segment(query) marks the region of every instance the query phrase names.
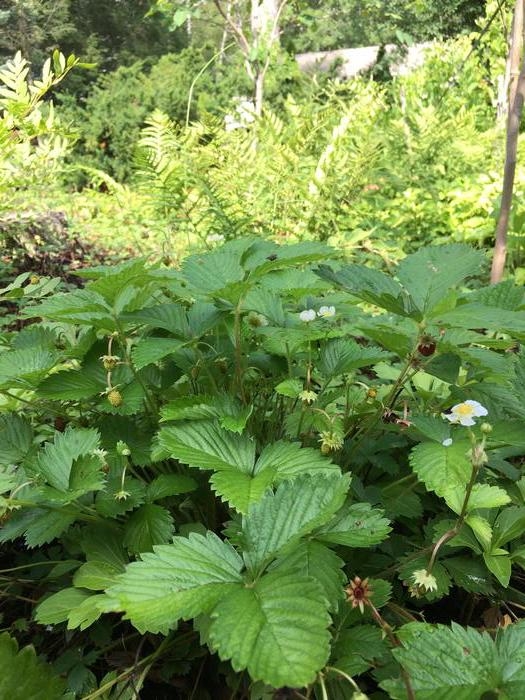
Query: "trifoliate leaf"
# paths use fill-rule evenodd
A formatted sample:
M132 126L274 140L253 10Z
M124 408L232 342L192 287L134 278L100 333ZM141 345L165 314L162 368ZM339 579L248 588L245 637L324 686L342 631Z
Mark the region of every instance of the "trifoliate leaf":
M391 530L389 522L383 515L383 511L373 508L367 503L357 503L342 508L329 523L319 529L315 535L318 540L351 547L368 547L379 543L385 539Z
M124 533L124 544L129 551L136 554L153 550L153 545L167 543L173 534L173 519L168 510L159 505L150 503L147 503L134 511L125 524Z
M204 536L193 532L188 538L176 537L172 544L154 546L154 553L143 553L141 561L134 562L129 565L117 584L107 591L108 597L105 610L124 611L127 617L140 632L146 631L167 633L169 629L175 627L179 619L188 619L204 613L209 613L219 600L233 588L237 588L242 582L241 571L243 567L242 560L230 544L221 540L211 532Z
M310 684L329 658L329 638L328 627L330 623L325 596L319 584L314 580L279 571L274 571L262 577L252 586L236 587L225 595L212 612L213 621L209 629L210 642L222 659L230 659L233 667L237 672L247 668L252 680L261 680L273 687L300 687Z
M55 674L51 666L39 661L32 646L27 646L19 651L17 641L10 637L8 633L2 633L0 637L0 666L2 670L0 677L0 697L12 700L58 700L63 697L65 682Z
M245 545L244 556L247 568L252 571L259 569L273 557L286 545L326 523L343 504L349 485L349 476L311 477L306 475L281 483L275 494L269 493L260 501L252 505L244 519L242 528Z

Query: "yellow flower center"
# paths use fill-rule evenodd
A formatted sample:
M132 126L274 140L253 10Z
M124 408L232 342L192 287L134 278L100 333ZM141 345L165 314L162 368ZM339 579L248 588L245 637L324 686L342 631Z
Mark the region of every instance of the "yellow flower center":
M458 405L455 410L455 413L459 414L461 416L469 416L473 414L474 412L473 407L465 403Z

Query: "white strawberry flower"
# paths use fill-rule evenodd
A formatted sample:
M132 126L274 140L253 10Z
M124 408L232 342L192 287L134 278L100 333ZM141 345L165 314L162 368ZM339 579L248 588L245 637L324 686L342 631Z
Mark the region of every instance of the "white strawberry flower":
M458 404L457 404L451 408L449 413L447 413L441 415L452 423L470 427L471 426L475 425L475 418L486 416L488 413L487 409L478 402L474 400L467 400Z
M327 318L335 316L336 311L334 306L321 306L316 314L320 317Z
M316 319L316 313L314 309L307 309L300 312L299 317L301 321L306 322L310 322Z

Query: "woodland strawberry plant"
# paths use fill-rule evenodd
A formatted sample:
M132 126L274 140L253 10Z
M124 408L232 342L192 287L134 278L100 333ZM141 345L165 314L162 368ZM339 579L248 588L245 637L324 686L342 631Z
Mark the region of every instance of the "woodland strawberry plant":
M525 435L524 291L509 281L487 288L484 254L461 244L424 248L406 258L389 274L342 260L334 250L314 242L286 246L243 238L185 258L179 270L141 260L84 271L85 288L57 293L56 281L22 276L2 291L3 302L18 305L17 323L6 316L0 356L0 457L3 624L0 651L3 696L12 698L21 674L47 698L259 698L441 698L453 695L468 700L490 692L516 699L525 694L525 625L518 621L525 602L521 587L525 557L525 480L522 475Z

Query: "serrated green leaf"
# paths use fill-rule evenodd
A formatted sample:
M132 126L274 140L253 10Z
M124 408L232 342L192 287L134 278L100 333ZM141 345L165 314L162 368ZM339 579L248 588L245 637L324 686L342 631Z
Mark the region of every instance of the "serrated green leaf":
M186 281L190 284L193 291L200 296L222 292L229 286L242 281L245 276L245 272L240 264L238 254L223 247L210 252L193 255L185 259L181 272Z
M151 502L172 496L191 492L197 488L197 483L190 477L179 474L162 474L157 477L147 486L146 493L146 501Z
M93 561L106 563L112 567L123 571L127 561L126 553L122 543L123 534L121 528L115 524L106 522L87 525L82 532L81 547L85 554L88 561Z
M172 400L161 408L161 421L190 420L197 420L217 417L218 413L216 406L214 404L214 398L210 396L200 395L185 396Z
M57 293L34 306L23 308L20 313L25 317L44 317L51 320L62 321L112 330L116 330L114 321L110 308L101 295L87 289L82 289L67 293Z
M525 531L525 507L510 507L504 509L497 517L494 523L493 528L492 546L496 548L500 547L517 538L522 536Z
M65 688L65 682L55 674L51 666L38 660L33 646L27 646L19 651L17 641L10 637L8 633L2 633L0 637L0 666L2 670L0 677L0 697L12 700L60 700L63 696L63 692Z
M222 470L235 468L244 473L250 473L253 467L255 456L255 443L246 436L236 435L221 428L217 423L209 421L201 421L197 423L191 423L163 428L159 433L159 443L173 457L193 467L204 469Z
M147 503L134 511L125 524L124 533L124 544L129 551L136 554L153 550L153 545L166 543L171 538L174 529L173 524L173 519L168 510L157 504Z
M357 503L342 508L328 524L318 530L314 537L320 541L352 547L368 547L379 543L385 539L391 530L389 522L383 515L383 511L373 508L367 503Z
M184 344L172 338L156 337L147 337L139 340L137 344L133 346L132 353L132 359L134 364L137 369L141 369L150 364L155 363L180 349Z
M494 508L504 506L510 502L510 498L508 494L504 489L486 484L475 484L472 489L468 503L468 512L475 509Z
M481 252L462 244L450 244L450 245L426 247L421 249L402 260L397 269L397 277L410 295L413 302L424 315L430 311L440 302L450 289L468 277L477 274L481 271L485 256Z
M122 319L126 322L130 322L147 325L153 328L158 328L166 330L172 333L181 339L189 337L189 332L186 310L182 305L173 303L165 303L150 307L146 307L130 313L123 314Z
M118 567L103 561L87 561L75 572L73 579L73 583L76 588L82 588L90 590L103 590L116 583L118 575L124 572L124 565Z
M484 328L494 330L506 330L512 333L517 332L521 333L525 331L525 321L523 318L523 314L517 311L510 311L475 303L465 303L450 311L442 313L436 314L433 322L441 326L448 327L456 327L470 329L475 329Z
M244 558L248 569L253 572L261 568L277 555L284 546L311 532L326 523L343 504L349 485L349 477L334 475L314 478L308 475L302 475L291 481L286 481L280 484L275 493L269 493L257 503L252 504L243 521Z
M472 531L484 550L489 550L491 546L492 536L492 529L489 522L485 518L473 513L471 513L466 516L465 521Z
M452 577L455 584L459 587L469 592L489 596L493 595L494 591L491 578L482 562L478 558L458 556L444 559L442 563Z
M501 630L495 643L489 635L470 628L465 629L454 623L450 628L440 624L434 628L427 625L412 623L414 631L404 647L394 649L393 654L409 675L414 692L418 700L448 700L452 697L456 700L471 700L494 694L512 700L521 700L525 690L525 625L521 622ZM384 681L379 684L394 700L404 700L407 694L401 679Z
M99 447L99 434L95 429L73 428L67 428L64 433L55 433L54 443L47 443L40 455L38 461L38 470L50 485L62 492L68 491L70 484L70 479L74 461L84 455L88 455Z
M303 382L297 379L287 379L279 383L275 388L275 392L280 395L285 396L291 398L297 398L303 389Z
M337 338L330 341L324 345L321 351L320 364L319 368L324 375L330 377L353 371L359 368L372 365L386 359L391 355L379 348L361 346L355 341L341 338Z
M355 264L346 265L335 274L330 267L321 264L316 272L320 277L344 288L360 299L402 316L409 316L414 308L404 289L393 279L380 271Z
M58 400L78 400L91 397L105 390L105 386L98 382L92 377L88 375L81 370L72 370L55 373L46 378L38 387L37 394L43 398Z
M55 510L41 511L35 509L33 512L35 517L25 530L25 540L27 547L32 548L51 542L53 540L69 528L72 523L76 520L80 512L70 510L66 511Z
M315 579L321 586L329 603L329 610L335 610L344 597L344 591L345 575L341 570L344 565L344 561L329 549L320 543L311 540L301 542L289 553L277 558L270 570L278 570L284 572L297 572L298 577Z
M71 610L68 616L67 625L67 629L75 629L79 628L82 631L86 629L99 619L102 613L99 607L99 603L104 600L104 595L91 595L83 600L77 607Z
M351 676L359 675L389 655L389 651L380 629L376 626L365 624L342 630L338 637L332 653L334 661L334 666Z
M236 587L225 595L212 612L213 621L209 629L210 641L222 659L230 659L233 667L237 672L247 668L252 680L261 680L275 688L284 686L301 687L310 684L329 658L329 638L328 627L330 623L325 596L319 584L315 581L284 572L275 571L262 577L251 587Z
M58 353L49 350L45 350L37 348L28 348L26 349L9 351L0 353L0 384L7 386L17 386L24 387L36 385L55 365L58 359Z
M502 550L500 554L497 549L495 553L491 553L483 552L483 558L487 567L503 587L508 587L511 575L512 561L510 555Z
M35 618L38 623L46 625L49 624L53 625L66 621L71 611L82 603L86 599L90 597L92 593L74 588L66 588L48 597L38 604L35 613Z
M141 560L129 565L117 584L107 591L108 597L105 609L125 611L126 616L139 631L166 632L176 626L179 619L188 619L210 611L223 596L242 583L241 571L243 567L242 560L230 544L221 540L209 531L206 536L193 533L188 538L176 537L172 544L155 546L153 553L144 553Z
M33 429L28 419L16 414L10 413L0 416L0 464L8 465L20 462L31 449L33 440Z
M467 455L469 448L469 443L462 441L458 441L447 447L436 443L422 443L413 448L409 458L411 467L420 481L424 483L427 489L446 499L450 493L452 503L456 502L458 495L464 493L472 472L472 465Z

